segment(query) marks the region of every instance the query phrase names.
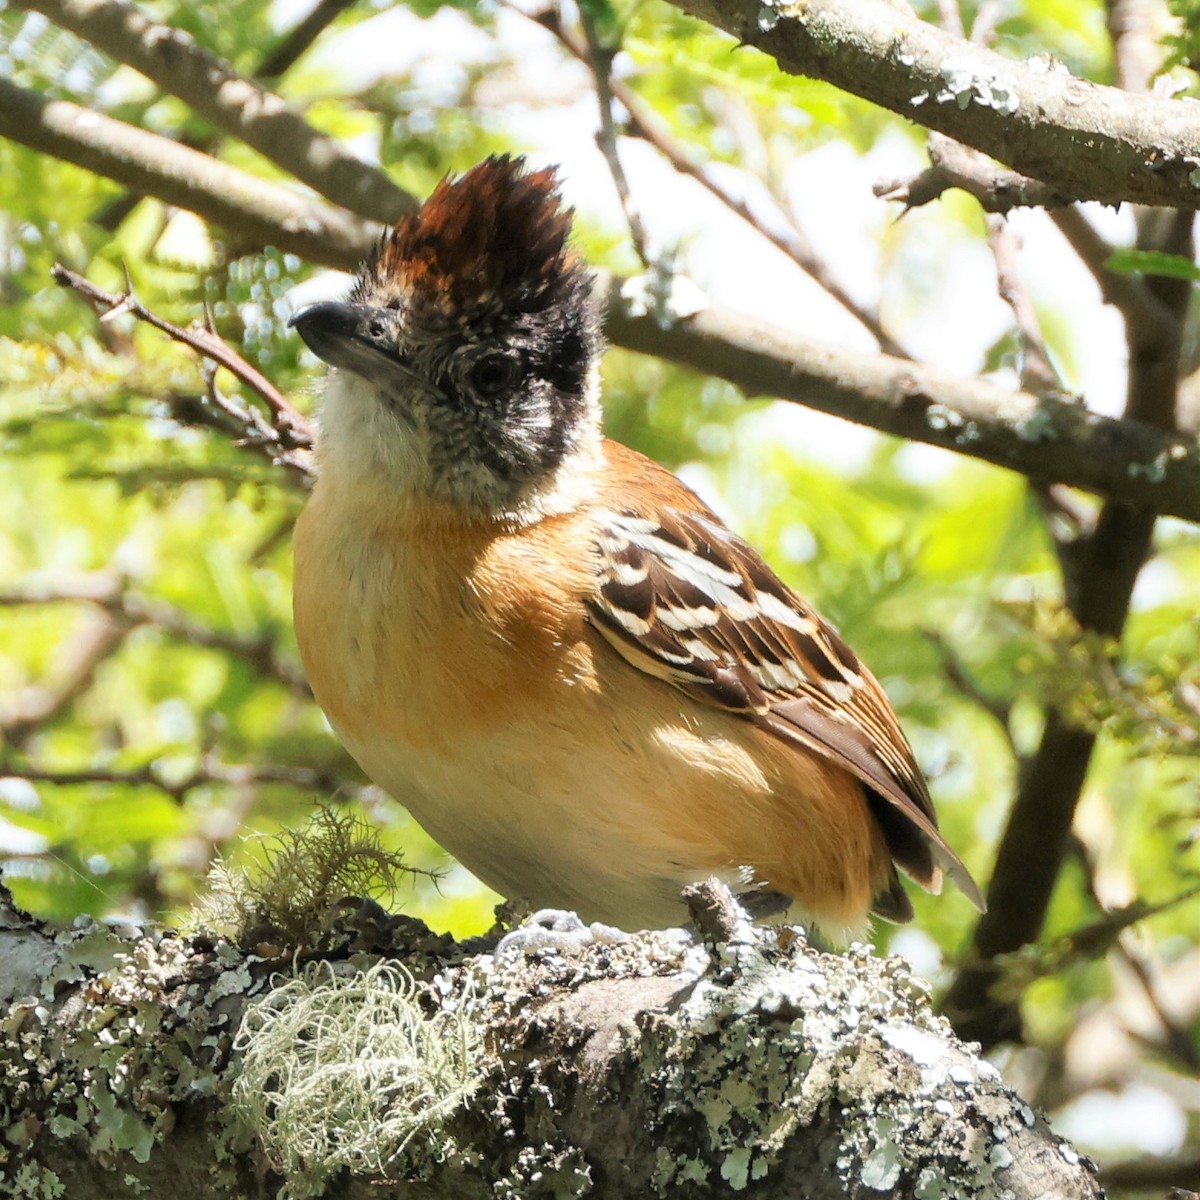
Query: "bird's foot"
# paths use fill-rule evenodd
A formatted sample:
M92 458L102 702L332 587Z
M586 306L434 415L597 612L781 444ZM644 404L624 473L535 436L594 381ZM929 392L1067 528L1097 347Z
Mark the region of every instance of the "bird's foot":
M541 909L529 916L524 923L501 938L495 950L497 958L509 951L528 955L546 949L562 951L577 950L595 945L618 945L630 941L630 935L614 927L597 922L586 925L575 912L555 909Z

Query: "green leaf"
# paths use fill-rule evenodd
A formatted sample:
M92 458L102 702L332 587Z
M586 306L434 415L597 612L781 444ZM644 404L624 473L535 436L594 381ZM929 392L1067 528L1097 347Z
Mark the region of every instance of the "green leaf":
M1156 251L1147 251L1129 248L1115 250L1105 263L1106 268L1120 274L1159 276L1193 281L1200 280L1200 266L1187 257Z

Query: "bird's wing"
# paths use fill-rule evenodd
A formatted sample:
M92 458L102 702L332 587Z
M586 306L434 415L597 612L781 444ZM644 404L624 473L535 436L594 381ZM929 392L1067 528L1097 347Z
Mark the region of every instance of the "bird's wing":
M864 783L896 864L923 886L937 891L943 869L978 908L984 906L981 894L966 869L940 835L928 789L884 691L833 628L776 576L754 549L711 517L662 505L652 517L622 510L603 514L597 539L601 565L597 588L589 601L590 620L631 664L706 703L742 716L782 739L828 757Z

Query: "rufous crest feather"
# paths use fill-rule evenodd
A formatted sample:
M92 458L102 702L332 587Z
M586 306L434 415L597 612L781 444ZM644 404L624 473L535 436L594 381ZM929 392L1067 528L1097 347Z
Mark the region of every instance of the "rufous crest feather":
M567 246L574 211L562 204L556 172L552 167L526 173L524 158L504 155L488 158L456 180L443 178L421 208L387 233L363 269L354 299L390 292L404 296L407 304L466 320L500 307L510 313L539 311L559 302L586 278L586 267Z

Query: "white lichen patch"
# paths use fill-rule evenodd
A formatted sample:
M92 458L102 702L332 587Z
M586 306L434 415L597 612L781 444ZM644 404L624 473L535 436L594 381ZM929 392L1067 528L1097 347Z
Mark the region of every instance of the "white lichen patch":
M434 1013L425 1012L412 977L400 967L378 962L364 971L316 963L269 993L248 1010L234 1044L243 1057L233 1096L235 1112L255 1131L269 1163L286 1177L288 1197L320 1196L328 1180L342 1169L373 1177L386 1176L411 1141L420 1134L423 1154L441 1155L448 1147L442 1126L470 1097L480 1082L481 1040L470 987L456 998L443 997Z
M775 10L767 6L761 6L756 19L756 25L761 32L770 32L778 24L779 18L779 13Z
M965 52L947 57L940 65L942 84L933 97L939 103L952 103L964 110L973 104L1007 114L1015 113L1021 105L1015 77L994 66L991 61L976 53Z
M937 433L948 433L955 444L966 445L977 441L982 435L977 423L951 407L936 402L929 405L925 412L926 424Z
M652 316L661 328L667 329L703 311L709 306L708 297L701 287L688 277L671 271L669 265L664 265L649 272L627 278L622 284L620 294L632 317ZM771 9L763 9L764 13L773 13Z

